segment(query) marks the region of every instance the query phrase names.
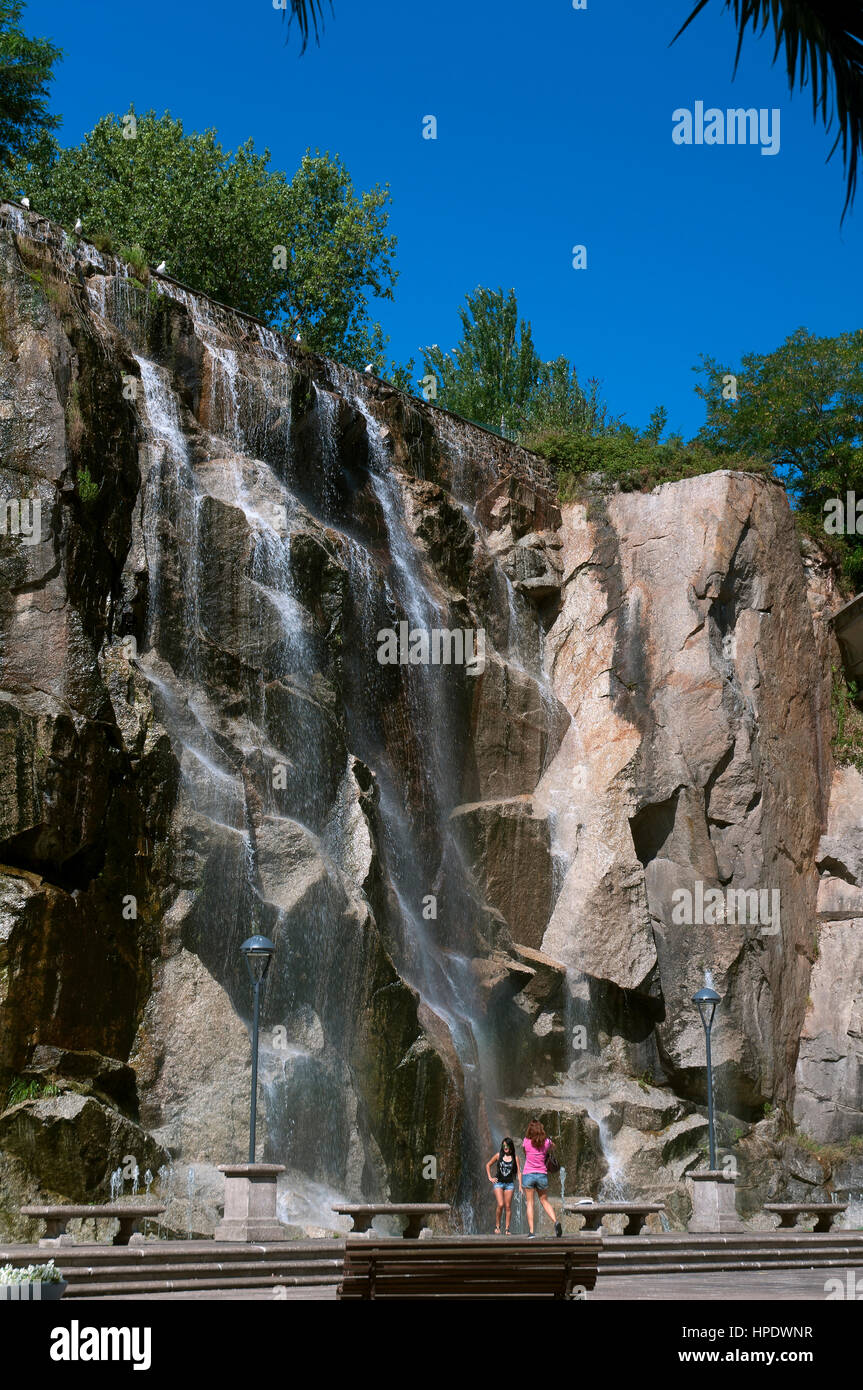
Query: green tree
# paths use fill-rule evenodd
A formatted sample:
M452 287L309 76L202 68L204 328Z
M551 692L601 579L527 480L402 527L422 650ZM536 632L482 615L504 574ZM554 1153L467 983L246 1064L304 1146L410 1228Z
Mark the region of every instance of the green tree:
M337 157L307 153L287 190L282 213L273 223L273 234L286 249L287 266L284 290L278 308L292 329L296 325L310 347L362 367L368 362L382 363L384 340L380 325L369 323L366 296L370 291L377 298L392 299L397 273L392 267L397 237L386 234L390 198L387 184L356 196L349 174Z
M414 392L416 381L415 377L416 369L415 359L411 357L407 363L398 363L392 360L388 371L381 365L379 370L393 386L402 391L409 394Z
M863 148L863 11L858 3L840 3L836 0L724 0L726 10L732 10L738 32L735 74L748 25L763 34L771 20L775 40L774 63L784 45L789 89L804 88L811 79L814 117L820 110L825 129L830 130L835 116L839 129L828 159L840 143L847 180L843 217L853 201L856 185L858 156ZM673 43L709 2L700 0L673 39ZM831 85L834 99L829 100Z
M47 103L48 86L53 76L53 66L62 56L61 50L46 39L27 38L18 25L24 8L22 0L0 0L0 169L5 169L28 150L41 134L60 125L59 117L49 115Z
M771 354L745 354L739 369L725 367L706 355L695 370L705 379L696 389L706 403L707 417L699 437L709 448L722 453L746 452L770 461L786 485L796 507L824 534L824 503L831 498L843 498L849 489L863 493L863 329L830 337L817 337L801 327ZM843 562L850 578L863 578L863 550L860 538L852 535L842 539Z
M564 355L543 362L534 344L530 322L520 319L515 292L478 287L459 311L462 327L461 342L447 354L436 345L423 350L425 374L436 377L436 404L487 427L521 439L551 429L593 434L616 426L599 394L600 381L591 378L586 392L580 385L576 370Z
M526 420L529 403L535 391L542 362L534 346L530 324L519 318L515 293L478 287L474 294L466 296L466 306L458 310L463 329L460 343L449 355L436 345L423 349L425 371L437 377L437 405L491 428L512 432L522 428Z
M378 186L359 195L338 156L307 152L293 179L269 167L270 151L257 152L251 139L232 153L223 150L212 130L187 134L179 120L131 111L124 117L104 116L77 147L61 148L48 136L10 171L5 186L25 180L35 209L69 228L80 215L87 234L106 233L119 245L138 246L151 266L165 258L169 273L194 288L299 335L307 346L360 367L382 358L384 335L369 314L369 296L391 299L396 276L393 266L396 238L387 234L389 190Z
M607 405L600 397L600 381L594 377L589 379L586 392L580 385L576 370L564 355L540 365L534 390L528 402L524 425L520 433L525 436L548 430L562 430L591 436L603 433L618 426L620 421L610 416Z

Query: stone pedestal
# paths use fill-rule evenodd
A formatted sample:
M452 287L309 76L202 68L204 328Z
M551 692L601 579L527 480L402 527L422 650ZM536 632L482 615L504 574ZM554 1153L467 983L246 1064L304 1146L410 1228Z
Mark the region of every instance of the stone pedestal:
M693 1213L688 1226L689 1233L733 1233L745 1230L744 1225L737 1214L735 1204L735 1176L724 1170L706 1170L687 1174L692 1183Z
M219 1170L225 1174L225 1195L224 1216L214 1232L214 1240L263 1243L290 1239L286 1228L279 1223L276 1213L277 1177L286 1170L282 1164L247 1164L219 1165Z

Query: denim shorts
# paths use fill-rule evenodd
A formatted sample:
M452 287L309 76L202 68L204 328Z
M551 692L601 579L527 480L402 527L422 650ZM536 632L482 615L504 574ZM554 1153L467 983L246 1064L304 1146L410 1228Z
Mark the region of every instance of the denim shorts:
M497 1181L493 1184L496 1189L500 1189L504 1191L514 1191L515 1186L515 1182L505 1182Z
M548 1186L548 1177L546 1173L527 1173L523 1175L522 1183L524 1188L535 1188L541 1190L546 1190Z

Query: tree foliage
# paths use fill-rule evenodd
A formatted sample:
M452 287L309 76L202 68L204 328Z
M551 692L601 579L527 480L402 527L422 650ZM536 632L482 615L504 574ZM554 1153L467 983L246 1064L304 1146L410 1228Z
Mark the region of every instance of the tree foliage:
M61 50L46 39L35 39L25 36L19 25L24 7L22 0L0 0L0 169L6 169L30 147L42 134L59 126L59 118L49 114L47 103L48 87L53 75L53 66L62 56Z
M226 303L300 335L305 345L360 367L382 356L383 334L369 316L369 297L392 299L396 237L387 234L389 191L379 186L358 194L339 156L307 152L293 178L269 167L269 150L257 151L251 139L231 153L222 148L213 130L187 134L181 121L153 113L104 116L77 147L62 148L48 135L10 171L5 187L25 181L35 210L70 228L80 215L87 235L108 234L116 243L140 247L151 266L165 259L170 275Z
M686 444L678 434L660 442L655 431L660 408L654 415L652 424L644 431L619 423L603 433L590 435L561 427L543 430L525 437L525 445L548 459L556 479L559 494L563 500L579 494L587 483L600 482L601 488L615 487L623 491L646 491L656 486L727 468L761 472L772 477L772 467L762 459L741 454L732 459L697 441Z
M535 390L541 361L533 342L530 324L520 319L514 289L507 292L478 287L459 311L462 328L461 340L451 353L445 353L436 344L423 350L425 370L437 379L437 405L489 427L512 432L523 426L530 401Z
M575 369L564 355L546 363L540 356L534 344L530 322L520 319L515 292L478 287L459 311L463 332L459 344L447 354L436 345L423 349L425 372L434 376L437 384L436 404L492 429L514 436L544 428L569 428L590 432L607 426L607 411L599 397L599 382L590 381L587 393L581 388Z
M796 507L824 533L824 503L831 498L844 499L849 490L863 495L863 329L830 337L817 337L801 327L771 354L745 354L739 369L725 367L706 355L697 370L704 379L696 389L706 403L707 419L699 437L708 447L725 454L740 451L753 453L772 464L786 485ZM863 577L863 539L851 534L842 538L843 563L850 578L857 582ZM737 399L724 399L721 382L732 372L736 378Z
M288 24L289 31L296 21L302 40L301 52L304 52L312 35L317 43L323 27L323 16L324 6L321 0L274 0L274 7L282 9L283 19L290 13Z

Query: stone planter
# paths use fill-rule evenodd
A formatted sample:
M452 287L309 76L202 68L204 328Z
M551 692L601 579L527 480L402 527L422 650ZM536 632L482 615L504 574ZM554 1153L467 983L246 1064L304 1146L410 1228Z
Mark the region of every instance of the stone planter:
M60 1301L67 1287L67 1281L62 1281L34 1282L18 1284L0 1285L0 1301Z

